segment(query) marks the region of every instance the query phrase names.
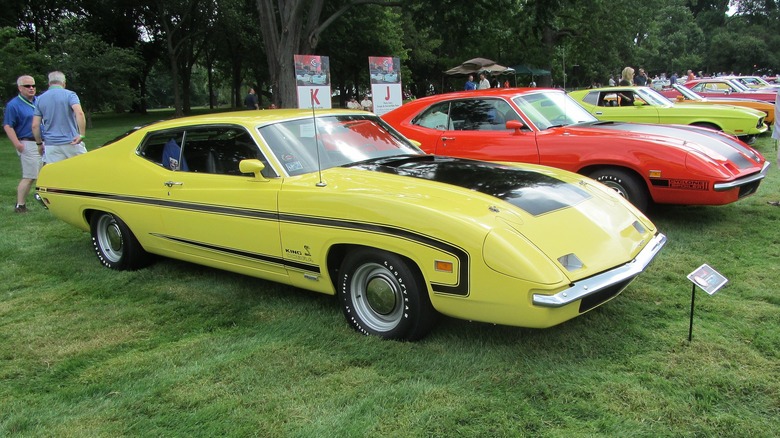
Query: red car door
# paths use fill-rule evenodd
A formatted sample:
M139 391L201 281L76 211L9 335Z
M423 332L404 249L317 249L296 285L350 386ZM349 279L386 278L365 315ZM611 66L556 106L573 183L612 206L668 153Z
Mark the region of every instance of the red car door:
M428 147L423 146L424 150L440 155L495 161L525 162L539 164L539 156L535 132L527 127L512 129L507 127L506 122L514 120L525 123L511 106L504 99L494 98L475 98L454 100L440 103L431 107L423 114L415 119L420 130L426 129L436 134L434 147L428 150L435 139L431 138L427 141ZM406 135L416 140L423 141L413 135Z

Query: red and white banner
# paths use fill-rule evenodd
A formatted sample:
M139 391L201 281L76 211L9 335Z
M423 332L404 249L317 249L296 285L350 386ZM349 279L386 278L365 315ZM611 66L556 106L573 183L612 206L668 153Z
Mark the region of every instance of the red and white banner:
M403 102L402 86L400 66L400 59L396 57L369 57L369 68L373 105L373 112L379 116L394 109L401 106Z
M298 101L298 108L305 108L324 109L331 108L331 94L329 60L328 56L310 55L294 55L294 60Z

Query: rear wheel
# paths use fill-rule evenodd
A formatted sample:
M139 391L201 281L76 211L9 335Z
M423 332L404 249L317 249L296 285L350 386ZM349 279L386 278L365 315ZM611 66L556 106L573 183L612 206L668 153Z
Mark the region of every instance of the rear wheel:
M394 254L374 249L367 248L354 251L346 256L340 268L339 289L339 297L346 319L354 329L367 335L373 335L388 339L415 340L422 338L429 332L436 320L436 313L432 306L422 276L402 258Z
M621 196L630 202L641 211L646 212L648 207L649 199L646 187L640 178L629 172L621 169L613 168L604 168L593 172L588 176L602 183L616 191Z
M151 261L151 255L145 251L127 225L115 215L103 212L98 212L91 219L90 224L93 246L100 262L108 268L119 270L130 270L137 269L146 265Z

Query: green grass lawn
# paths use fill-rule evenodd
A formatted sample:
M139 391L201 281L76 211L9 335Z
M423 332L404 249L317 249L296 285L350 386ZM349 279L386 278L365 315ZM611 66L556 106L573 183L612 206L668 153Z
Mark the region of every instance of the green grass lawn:
M61 223L35 203L25 216L12 212L20 163L5 136L0 142L0 258L0 436L101 437L133 436L392 437L508 436L549 437L777 437L780 426L780 209L766 204L780 198L780 176L775 165L757 194L729 206L659 208L650 215L670 241L654 263L621 296L588 314L551 329L537 330L488 325L444 318L428 337L417 343L392 342L361 336L348 327L334 298L169 259L137 272L117 272L102 267L94 255L88 234ZM712 297L697 291L693 341L688 343L691 284L685 276L706 262L729 278L729 284ZM87 137L90 149L138 124L168 116L162 113L142 117L96 116ZM772 140L763 136L754 145L774 162L776 154Z

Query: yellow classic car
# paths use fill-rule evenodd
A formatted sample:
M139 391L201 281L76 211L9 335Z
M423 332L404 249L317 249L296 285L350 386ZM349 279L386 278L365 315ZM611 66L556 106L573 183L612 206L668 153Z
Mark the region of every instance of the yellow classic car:
M146 266L157 255L223 269L336 296L348 323L361 333L392 339L416 340L428 334L438 314L498 324L542 328L558 324L589 311L618 295L656 256L666 240L649 219L606 186L576 174L543 166L493 163L427 155L376 116L363 111L327 110L314 115L307 109L212 114L159 122L130 132L108 144L79 156L44 166L38 179L37 198L58 218L90 233L97 257L108 269L131 270Z
M690 125L710 128L747 139L751 139L767 131L768 127L764 122L766 113L748 108L720 105L701 106L696 104L674 103L652 88L628 86L626 87L608 87L573 91L568 93L599 120L663 124L673 124Z

